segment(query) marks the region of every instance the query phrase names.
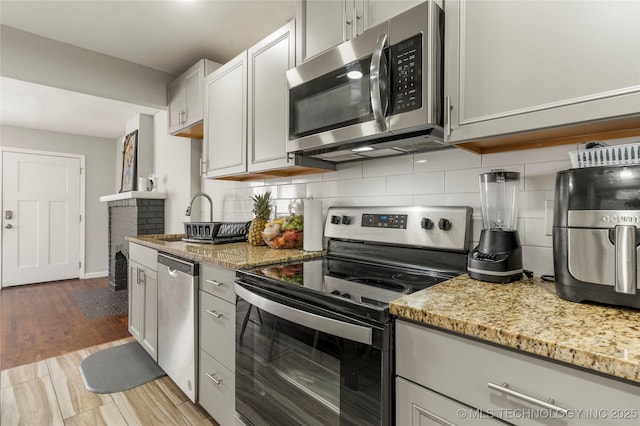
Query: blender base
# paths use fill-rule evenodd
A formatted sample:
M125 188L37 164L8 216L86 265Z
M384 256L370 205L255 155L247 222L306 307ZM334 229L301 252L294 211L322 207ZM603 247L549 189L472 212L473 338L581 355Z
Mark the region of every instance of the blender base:
M522 251L517 231L489 230L481 230L480 240L477 247L468 254L467 270L470 277L477 280L495 283L507 283L521 279L523 274Z

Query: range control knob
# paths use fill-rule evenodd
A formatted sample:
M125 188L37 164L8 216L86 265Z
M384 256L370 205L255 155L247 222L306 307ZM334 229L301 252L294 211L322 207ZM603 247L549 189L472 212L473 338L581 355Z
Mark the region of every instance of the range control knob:
M349 216L343 215L342 218L342 224L348 225L351 224L351 217Z
M331 218L331 223L334 224L340 224L340 217L335 215L332 215Z
M441 218L438 223L438 226L440 230L446 231L450 230L452 226L451 222L447 219L443 218Z
M434 223L431 219L427 218L422 218L421 223L421 228L429 230L433 228L434 224Z

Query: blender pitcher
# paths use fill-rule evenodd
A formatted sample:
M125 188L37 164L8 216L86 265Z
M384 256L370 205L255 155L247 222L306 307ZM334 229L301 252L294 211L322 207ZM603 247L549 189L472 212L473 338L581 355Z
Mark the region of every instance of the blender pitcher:
M494 170L480 175L480 191L483 225L478 246L469 254L467 269L470 277L479 280L498 283L510 282L521 278L523 272L521 247L516 225L517 221L517 208L520 180L520 173L503 170Z

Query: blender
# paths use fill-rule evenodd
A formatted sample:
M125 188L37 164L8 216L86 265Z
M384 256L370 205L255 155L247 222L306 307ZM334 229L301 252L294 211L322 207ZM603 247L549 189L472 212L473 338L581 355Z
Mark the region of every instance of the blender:
M503 170L493 170L480 175L480 191L483 225L478 246L471 251L468 256L467 269L470 277L478 280L496 283L506 283L520 279L523 272L521 245L516 227L517 215L517 200L519 191L520 173Z

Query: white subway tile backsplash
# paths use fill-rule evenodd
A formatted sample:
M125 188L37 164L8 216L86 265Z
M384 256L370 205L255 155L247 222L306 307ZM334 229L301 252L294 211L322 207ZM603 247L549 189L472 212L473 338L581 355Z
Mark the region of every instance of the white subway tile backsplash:
M344 164L338 164L336 171L324 173L322 178L324 182L325 181L352 179L361 178L363 175L363 161L357 161Z
M346 197L358 197L367 196L384 195L386 192L386 177L374 177L372 178L367 178L351 180L345 180L341 181L341 196Z
M289 199L300 198L307 198L307 184L292 184L290 185L280 185L278 188L278 198L285 198Z
M532 271L537 275L554 275L553 262L553 252L552 248L547 247L527 246L523 246L523 265L526 270Z
M214 199L214 220L251 220L252 203L250 197L254 194L271 190L278 213L287 213L291 199L311 197L322 199L324 211L331 206L349 206L460 205L473 207L472 226L472 245L477 245L482 227L479 188L479 175L497 168L521 172L518 228L523 248L525 267L537 273L553 274L552 251L552 239L544 232L545 201L554 199L555 172L571 167L567 153L577 149L577 144L555 147L486 155L478 155L458 149L453 149L378 159L339 164L336 171L301 176L269 179L262 181L239 182L202 179L202 189Z
M416 195L414 197L414 205L425 206L467 206L472 207L474 211L473 214L477 214L480 215L480 197L478 192L474 193L466 193L438 194Z
M393 157L376 159L363 162L363 177L386 176L410 174L414 172L413 167L413 155L400 155Z
M444 191L444 172L434 172L432 173L410 174L411 175L391 176L387 177L387 194L391 195L414 194L432 194L437 193L442 194Z
M313 174L309 174L297 176L292 176L292 184L298 184L314 182L318 182L323 180L323 173L317 173Z
M461 169L480 168L483 156L460 149L450 149L445 150L427 152L414 154L413 158L414 162L414 173L418 173Z
M523 219L524 223L524 234L521 236L522 244L531 246L552 247L552 236L545 235L545 219L527 218L529 219Z
M331 198L323 199L323 210L333 206L409 206L413 205L413 197L409 195L400 195L396 196L374 196L341 198Z
M480 168L476 168L472 169L445 171L445 193L460 193L479 192L479 175L485 171Z
M306 191L307 197L321 198L332 197L340 197L340 181L330 181L328 182L318 182L308 183L306 186Z
M557 161L541 163L533 163L525 165L525 191L548 190L555 190L555 183L556 173L561 170L565 170L571 168L571 164L569 160L562 161Z
M526 191L521 193L520 192L519 205L519 217L524 218L533 218L544 219L546 214L545 201L554 199L554 191Z

